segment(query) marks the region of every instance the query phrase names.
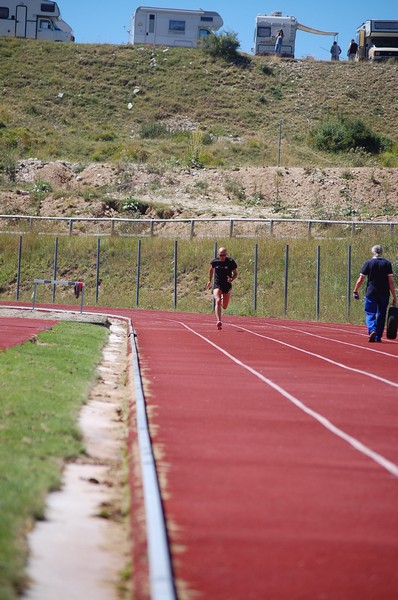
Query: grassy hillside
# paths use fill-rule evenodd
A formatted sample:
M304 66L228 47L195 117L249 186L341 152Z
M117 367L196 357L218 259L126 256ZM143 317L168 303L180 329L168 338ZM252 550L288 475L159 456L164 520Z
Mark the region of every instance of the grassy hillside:
M176 164L198 160L206 166L276 165L279 120L283 120L284 162L287 166L365 166L370 158L353 153L333 154L316 150L309 144L309 132L324 120L339 113L360 119L377 134L388 137L396 144L398 140L397 64L341 63L306 61L289 61L242 55L234 64L211 58L200 50L103 45L60 44L27 40L0 39L1 64L0 149L2 167L11 161L33 156L44 159L62 159L79 162L106 161L127 161ZM391 152L371 159L373 164L398 165L397 154Z

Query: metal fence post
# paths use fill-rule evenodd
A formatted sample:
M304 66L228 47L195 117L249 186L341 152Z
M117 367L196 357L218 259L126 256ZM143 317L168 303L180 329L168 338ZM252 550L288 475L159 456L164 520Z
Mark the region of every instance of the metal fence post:
M19 300L20 286L20 278L21 268L22 248L22 236L20 236L19 239L18 259L17 274L17 279L16 296L16 300Z
M175 310L177 306L177 275L178 267L177 263L178 259L178 243L176 239L174 242L174 298L173 305Z
M254 250L254 311L258 310L257 309L257 292L258 272L258 245L256 242Z
M288 280L289 258L289 245L286 245L285 254L285 271L284 292L284 316L286 316L287 312L288 290Z
M350 244L348 247L347 272L347 320L351 319L350 318L351 298L351 291L350 293L351 285L351 276L352 254L352 249Z
M273 219L270 219L269 224L269 235L272 236L273 236L273 227L274 223Z
M85 284L83 284L81 293L81 297L80 312L81 314L83 311L84 298L85 288Z
M58 237L56 237L55 240L54 259L53 276L53 280L57 279L56 274L57 276L57 270L58 250ZM56 290L56 286L57 285L53 284L52 295L52 301L54 304L55 300Z
M99 291L99 282L100 262L100 245L101 241L98 237L97 243L97 247L96 268L96 290L95 299L96 303L98 303Z
M34 282L34 289L32 303L32 310L36 309L35 308L36 296L37 288L37 284L35 280Z
M138 308L139 304L139 298L140 282L141 262L141 240L138 240L137 261L137 269L136 290L136 305Z
M319 320L320 308L320 262L321 258L320 247L319 245L317 248L317 256L316 277L316 318L317 322Z

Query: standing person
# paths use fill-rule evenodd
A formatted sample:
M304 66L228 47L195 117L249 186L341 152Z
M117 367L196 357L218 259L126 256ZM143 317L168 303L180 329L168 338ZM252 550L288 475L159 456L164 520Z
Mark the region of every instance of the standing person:
M393 280L393 272L391 262L382 257L383 250L381 245L374 245L371 250L373 256L364 263L360 274L353 291L353 295L355 299L359 299L359 290L367 275L367 282L364 307L366 315L366 324L368 328L369 342L381 342L389 300L390 291L393 299L392 303L395 307L397 301L395 288Z
M330 50L331 56L331 60L334 61L339 61L339 57L341 53L341 49L339 45L338 46L337 41L334 41Z
M276 37L275 48L275 53L277 54L281 54L282 46L284 35L282 28L281 30L279 30Z
M351 41L348 48L347 54L348 60L349 62L353 62L355 60L358 49L358 45L353 38Z
M218 252L218 258L214 258L211 262L211 266L209 274L209 280L206 285L206 289L210 289L212 283L213 275L214 273L214 282L213 295L215 302L215 311L217 322L217 327L220 331L222 327L221 314L221 309L226 310L230 300L232 288L232 282L238 277L237 266L235 260L227 256L227 248L221 247Z

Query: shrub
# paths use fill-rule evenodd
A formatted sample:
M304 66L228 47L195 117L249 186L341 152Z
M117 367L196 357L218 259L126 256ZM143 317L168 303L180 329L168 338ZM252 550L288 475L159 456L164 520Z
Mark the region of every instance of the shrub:
M270 91L272 96L277 100L281 100L283 96L282 90L280 86L271 86Z
M246 195L244 187L236 180L226 179L224 183L224 188L228 198L234 198L240 202L244 202L246 199Z
M394 168L398 167L398 148L396 147L392 147L390 151L386 152L383 153L381 157L381 162L382 166L387 167Z
M10 182L14 182L16 178L16 173L18 158L18 150L14 148L3 147L0 144L0 172L4 172Z
M322 122L319 127L311 132L311 139L313 144L317 149L329 152L346 152L360 147L365 152L373 154L378 154L392 145L390 140L375 133L368 127L364 123L361 119L351 119L342 115L340 115Z
M41 180L39 180L34 183L33 188L33 192L36 193L51 193L53 190L51 183Z
M149 204L136 198L130 197L125 200L122 205L122 211L136 214L140 215L144 215L147 211L149 207Z
M145 139L154 138L160 138L169 136L169 131L167 127L163 124L157 123L145 123L141 126L139 134L141 138Z
M274 75L273 67L270 65L266 63L262 63L260 68L264 75L270 76Z
M200 39L200 46L203 51L213 57L220 57L229 60L233 59L237 57L237 51L240 45L240 43L237 38L237 33L233 32L223 32L219 34L212 34Z

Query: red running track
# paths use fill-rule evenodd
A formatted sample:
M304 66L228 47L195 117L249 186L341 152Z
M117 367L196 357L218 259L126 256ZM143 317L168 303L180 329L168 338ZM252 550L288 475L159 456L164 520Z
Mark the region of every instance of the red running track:
M147 405L165 511L178 597L212 600L358 600L397 600L398 590L398 343L384 339L382 344L368 344L364 327L227 316L222 331L215 330L214 316L111 309L132 318L136 332Z
M3 350L12 346L20 344L30 339L33 339L33 336L44 330L50 329L58 321L52 320L41 320L34 318L30 319L26 318L22 319L18 317L12 318L0 316L0 350Z
M135 311L133 315L145 385L147 402L172 551L173 564L179 597L238 600L257 599L293 600L303 599L397 599L398 593L398 343L386 340L381 344L368 344L365 327L230 317L220 333L215 327L213 317L203 315L154 313Z

